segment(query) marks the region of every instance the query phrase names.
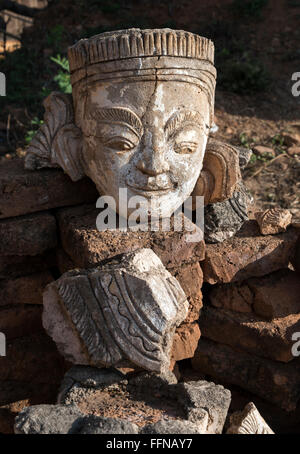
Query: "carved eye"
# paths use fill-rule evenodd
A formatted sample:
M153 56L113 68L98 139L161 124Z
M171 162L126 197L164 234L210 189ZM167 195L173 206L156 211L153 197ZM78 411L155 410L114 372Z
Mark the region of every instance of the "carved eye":
M175 152L179 154L191 154L195 152L197 148L197 144L195 143L185 142L181 142L183 143L175 144Z
M114 138L105 142L105 146L117 151L124 152L129 151L135 147L136 145L127 139L126 139L119 137L114 137Z

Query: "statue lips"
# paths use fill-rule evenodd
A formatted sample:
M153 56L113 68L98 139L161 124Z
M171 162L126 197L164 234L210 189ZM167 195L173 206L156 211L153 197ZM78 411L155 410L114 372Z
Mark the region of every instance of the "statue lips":
M164 195L168 193L174 189L174 184L173 186L169 180L170 179L163 184L159 184L155 181L151 181L153 178L150 177L145 185L141 186L134 185L128 184L128 187L134 191L146 197L160 196Z
M129 186L130 189L139 194L146 197L150 198L154 196L160 196L164 195L168 193L173 189L172 187L164 188L165 189L160 188L154 189L156 188L151 188L145 187L141 188L137 187Z

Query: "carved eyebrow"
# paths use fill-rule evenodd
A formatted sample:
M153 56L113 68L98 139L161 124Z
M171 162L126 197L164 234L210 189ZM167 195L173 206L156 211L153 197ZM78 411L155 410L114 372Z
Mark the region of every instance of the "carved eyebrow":
M140 137L142 135L143 129L142 123L138 116L130 110L125 108L102 108L104 109L99 109L89 113L86 119L95 120L98 122L107 123L124 123L134 129Z
M170 117L166 124L164 129L168 136L172 135L178 128L178 127L183 125L185 123L193 123L200 126L203 122L203 118L201 114L196 111L192 111L185 110L177 112Z

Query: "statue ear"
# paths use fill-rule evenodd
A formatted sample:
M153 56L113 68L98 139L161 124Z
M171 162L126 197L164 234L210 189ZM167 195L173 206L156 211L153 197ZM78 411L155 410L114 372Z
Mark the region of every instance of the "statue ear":
M44 122L31 142L28 149L25 159L25 168L32 170L47 167L61 167L70 177L74 181L81 179L84 175L83 169L81 163L82 135L80 129L76 127L74 120L74 115L72 95L65 94L57 92L53 92L45 99L44 104L45 109Z
M239 162L239 153L238 149L228 144L209 138L207 145L201 173L191 196L204 196L204 204L219 202L229 199L233 194L237 183L241 178Z

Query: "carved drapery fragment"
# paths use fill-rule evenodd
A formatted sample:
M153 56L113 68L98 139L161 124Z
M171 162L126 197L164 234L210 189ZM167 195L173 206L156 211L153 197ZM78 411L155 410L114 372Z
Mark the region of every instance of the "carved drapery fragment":
M151 249L142 249L133 253L125 255L119 260L114 260L107 265L90 270L74 271L67 273L49 286L44 296L44 307L43 322L46 329L53 338L62 354L69 360L78 364L87 364L95 366L117 366L126 360L145 369L160 372L169 367L171 346L175 329L186 317L188 305L185 295L177 280L165 269L160 260Z

